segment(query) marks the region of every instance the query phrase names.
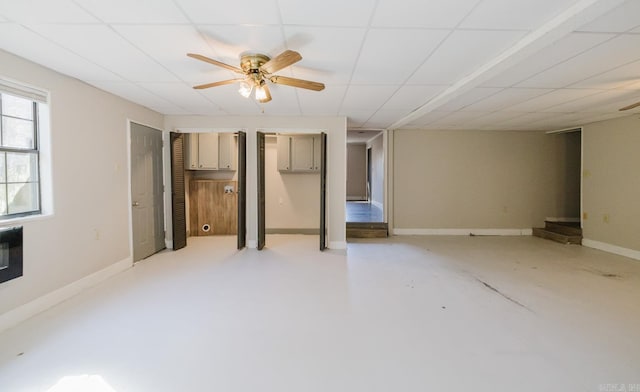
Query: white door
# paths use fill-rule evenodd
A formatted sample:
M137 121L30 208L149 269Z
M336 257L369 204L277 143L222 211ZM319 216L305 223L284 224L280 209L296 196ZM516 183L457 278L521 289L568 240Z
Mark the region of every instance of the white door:
M134 261L139 261L165 248L162 167L162 132L139 124L131 123L131 172L133 255Z

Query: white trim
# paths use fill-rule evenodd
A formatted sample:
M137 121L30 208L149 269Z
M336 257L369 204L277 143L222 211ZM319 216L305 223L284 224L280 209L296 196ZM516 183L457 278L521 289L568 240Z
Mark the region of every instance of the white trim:
M375 206L381 209L381 210L385 210L383 208L383 204L377 201L372 200L371 203Z
M560 222L575 223L579 223L581 218L577 217L547 217L546 216L545 221L554 222Z
M165 245L166 249L174 250L173 249L173 241L165 238Z
M366 195L364 196L347 196L346 199L348 201L366 201L367 199Z
M582 240L582 245L591 248L619 255L637 260L640 260L640 251L622 247L602 242L584 238Z
M248 240L247 243L247 248L256 249L257 247L257 241L255 240Z
M430 229L394 228L392 231L394 235L440 235L463 236L469 235L488 236L528 236L532 235L532 229Z
M338 250L347 249L347 242L345 241L330 241L328 245L328 248L334 250Z
M132 267L133 263L132 258L128 257L105 268L82 278L72 283L51 292L5 313L0 316L0 332L9 329L30 318L74 296L91 287L95 286L113 276Z
M582 127L581 126L579 127L574 127L557 130L552 130L544 132L547 134L569 133L574 132L580 132L582 131Z

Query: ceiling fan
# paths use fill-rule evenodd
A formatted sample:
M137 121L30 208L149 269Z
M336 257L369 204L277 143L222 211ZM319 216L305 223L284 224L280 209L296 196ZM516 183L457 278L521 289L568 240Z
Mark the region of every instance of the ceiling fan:
M640 106L640 101L635 103L624 107L619 109L619 111L624 111L632 109L637 107Z
M237 78L210 83L194 86L193 89L203 89L235 83L240 83L239 93L245 97L249 97L255 88L255 99L262 103L270 102L272 98L267 82L318 91L323 90L326 86L322 83L299 79L276 75L274 73L295 63L303 59L297 51L287 50L273 58L261 53L245 53L241 54L240 63L240 68L227 64L218 61L199 54L187 53L187 56L218 66L242 75L243 76Z

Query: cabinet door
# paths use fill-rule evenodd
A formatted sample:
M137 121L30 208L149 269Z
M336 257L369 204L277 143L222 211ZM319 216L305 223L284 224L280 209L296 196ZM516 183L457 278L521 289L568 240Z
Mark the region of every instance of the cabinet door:
M219 145L218 168L221 170L236 170L236 148L235 135L231 133L219 133Z
M218 169L218 133L202 133L198 135L198 168L212 170Z
M321 163L321 146L322 144L321 135L314 135L313 138L313 159L314 171L320 171Z
M278 171L290 171L291 169L290 155L291 147L291 137L287 136L277 135L277 167Z
M297 135L291 138L291 166L293 171L314 171L314 137L311 135Z
M186 158L184 161L185 169L190 170L194 170L198 169L198 134L185 134L185 152Z

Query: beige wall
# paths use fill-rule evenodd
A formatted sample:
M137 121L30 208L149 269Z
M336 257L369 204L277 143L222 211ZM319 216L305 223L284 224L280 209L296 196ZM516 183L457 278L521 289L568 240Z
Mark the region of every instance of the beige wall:
M349 143L347 146L347 184L346 188L347 196L347 200L367 200L366 177L366 144L360 143Z
M574 212L567 210L562 196L566 192L557 170L558 165L565 160L563 147L564 139L555 135L547 135L543 132L395 130L393 134L394 157L393 168L394 181L393 198L394 227L404 229L524 229L542 225L546 216L563 217Z
M280 173L277 169L277 137L267 137L265 143L265 204L266 208L265 217L265 225L267 229L318 229L320 224L320 173Z
M51 165L43 168L43 172L50 171L53 185L53 214L36 220L25 219L17 222L0 222L2 226L23 224L24 230L24 276L0 285L0 314L24 304L116 263L130 258L129 185L127 119L162 129L163 117L157 113L0 50L1 76L28 84L50 92L51 146Z
M381 134L369 142L367 146L371 148L371 161L372 159L371 168L372 171L371 176L371 198L374 203L381 207L384 203L384 151L383 134Z
M638 251L640 250L640 120L637 115L586 125L583 129L583 212L587 214L587 219L583 219L583 234L584 238Z

